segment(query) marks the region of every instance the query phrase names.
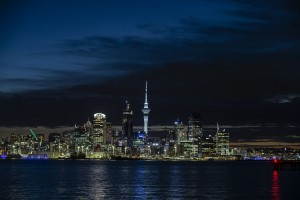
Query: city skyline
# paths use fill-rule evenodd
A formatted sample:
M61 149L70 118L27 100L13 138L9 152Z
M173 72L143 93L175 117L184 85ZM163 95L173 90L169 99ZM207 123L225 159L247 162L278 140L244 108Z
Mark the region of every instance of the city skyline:
M299 64L300 30L298 25L300 5L298 1L266 1L262 2L225 0L218 0L213 2L199 1L135 1L91 1L87 3L83 1L28 1L1 1L0 6L0 101L0 136L9 127L17 126L22 127L43 126L53 128L60 126L72 127L76 123L83 123L96 112L107 114L107 120L119 127L122 123L122 112L126 99L130 104L133 114L134 126L142 126L144 120L142 110L144 103L145 81L148 80L148 98L151 109L149 120L149 127L170 126L178 118L186 125L191 112L197 112L202 115L205 135L205 126L214 126L218 122L226 127L233 127L230 133L236 141L241 140L255 141L300 143L300 92Z

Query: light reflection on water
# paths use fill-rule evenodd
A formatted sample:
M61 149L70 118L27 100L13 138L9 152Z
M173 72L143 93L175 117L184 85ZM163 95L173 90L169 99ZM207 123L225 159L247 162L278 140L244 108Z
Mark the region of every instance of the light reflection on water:
M279 200L282 195L288 195L289 199L294 196L299 197L296 189L300 182L300 172L290 173L273 171L273 167L272 163L264 162L194 162L172 161L108 161L86 160L73 160L57 161L49 160L47 161L0 161L0 169L3 174L1 175L0 196L6 199L187 199L270 199ZM288 181L289 187L281 187L281 185L285 185L283 181ZM282 178L279 185L279 177Z
M274 170L273 172L272 179L272 196L273 198L271 199L276 200L280 200L280 196L279 195L280 191L279 182L278 171Z

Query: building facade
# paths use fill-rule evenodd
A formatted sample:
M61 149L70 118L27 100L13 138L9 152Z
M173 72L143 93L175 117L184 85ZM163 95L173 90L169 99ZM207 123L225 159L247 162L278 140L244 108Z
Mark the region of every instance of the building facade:
M224 155L229 155L229 134L225 129L221 130L219 129L219 125L217 125L217 132L215 137L216 143L216 154L219 155L223 156Z
M192 153L193 157L197 157L201 158L202 156L202 139L203 133L202 120L202 116L198 113L194 112L189 116L188 121L188 126L187 137L187 141L191 141L193 148L192 146L193 151ZM195 147L197 148L195 151Z
M132 146L133 134L133 112L128 101L126 101L126 107L123 111L122 122L122 131L123 139L126 147L127 146Z

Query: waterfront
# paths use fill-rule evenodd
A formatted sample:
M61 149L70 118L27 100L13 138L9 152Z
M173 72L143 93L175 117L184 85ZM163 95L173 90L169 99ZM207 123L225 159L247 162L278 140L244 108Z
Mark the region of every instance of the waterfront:
M214 161L210 162L184 161L114 161L92 160L0 160L1 179L0 192L1 198L8 199L188 199L299 199L298 185L300 184L300 171L273 171L273 162L249 161Z

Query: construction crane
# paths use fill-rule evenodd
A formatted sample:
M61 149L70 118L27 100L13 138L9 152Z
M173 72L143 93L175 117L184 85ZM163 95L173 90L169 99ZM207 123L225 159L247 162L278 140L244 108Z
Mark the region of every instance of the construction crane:
M41 146L42 140L42 139L37 137L37 136L32 129L29 129L31 134L36 142L37 142L38 146L36 150L36 152L38 152Z
M32 129L30 129L31 134L32 134L36 141L37 140L38 141L39 140L35 133L34 133Z

